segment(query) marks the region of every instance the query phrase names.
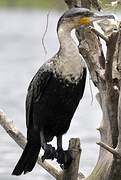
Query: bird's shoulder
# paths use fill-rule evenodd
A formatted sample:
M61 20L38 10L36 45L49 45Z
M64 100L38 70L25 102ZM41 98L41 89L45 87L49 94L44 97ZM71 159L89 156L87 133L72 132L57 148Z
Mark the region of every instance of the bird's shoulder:
M33 95L33 98L34 100L38 98L40 96L47 85L48 81L51 79L53 71L53 60L55 59L51 60L53 59L49 60L41 66L35 75L32 79L29 85L27 95L27 102Z
M44 84L44 80L45 82L48 76L49 77L50 76L52 72L50 63L48 62L46 63L45 63L41 66L32 79L29 86L28 90L32 88L33 87L34 89L34 86L38 86L41 85L42 81Z

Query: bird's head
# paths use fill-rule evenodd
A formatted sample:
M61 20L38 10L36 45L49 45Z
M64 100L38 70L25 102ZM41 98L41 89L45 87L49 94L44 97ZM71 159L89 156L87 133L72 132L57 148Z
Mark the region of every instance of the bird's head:
M73 29L74 28L80 27L82 24L82 26L86 26L90 25L93 21L95 21L103 19L114 19L114 16L112 15L98 15L88 9L84 8L79 8L75 7L77 8L73 8L65 12L61 17L58 23L58 28L61 24L65 24L67 26L71 26L69 27Z

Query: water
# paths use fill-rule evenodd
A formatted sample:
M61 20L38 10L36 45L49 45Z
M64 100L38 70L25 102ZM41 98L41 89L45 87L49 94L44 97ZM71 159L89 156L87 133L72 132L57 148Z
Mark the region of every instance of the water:
M7 10L3 9L5 10L0 10L0 109L3 109L6 114L10 119L14 121L15 125L26 135L25 118L24 105L27 88L30 81L33 76L42 63L45 61L45 57L43 49L41 43L42 35L43 35L46 23L46 13L41 11L23 10ZM71 126L68 132L64 137L64 147L67 148L68 144L68 140L72 137L79 137L81 140L82 153L81 157L80 166L81 171L86 175L90 173L93 168L94 167L98 157L98 147L95 142L99 139L99 135L96 129L99 126L101 118L101 113L100 108L95 98L97 90L92 86L93 95L94 99L91 105L91 100L92 102L89 85L89 77L87 81L85 93L82 101L81 101L72 121ZM16 177L12 177L11 173L22 152L19 146L8 136L4 130L0 126L0 180L12 180L16 179L21 180L31 180L35 178L38 180L50 180L55 179L47 173L47 172L37 165L33 171L25 176ZM56 24L61 13L54 12L50 14L49 21L49 25L47 34L45 42L47 50L47 55L46 59L54 55L57 51L59 46L56 33ZM53 143L55 144L55 140Z

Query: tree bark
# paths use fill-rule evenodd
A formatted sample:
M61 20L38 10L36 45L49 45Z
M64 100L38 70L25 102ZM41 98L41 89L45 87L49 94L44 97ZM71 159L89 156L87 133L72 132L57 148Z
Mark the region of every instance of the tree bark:
M101 146L100 147L99 157L97 163L92 172L88 177L84 177L81 173L78 175L78 171L80 156L80 143L79 139L71 139L69 145L69 149L73 156L73 160L68 170L64 171L57 168L46 160L43 164L40 156L38 159L38 163L52 175L55 179L60 180L117 180L121 180L121 22L117 31L112 33L107 37L101 34L93 28L84 28L76 30L76 34L79 41L79 50L84 59L86 63L91 76L92 81L99 91L96 97L100 105L102 112L102 121L98 129L100 133L101 137L101 142L96 143ZM16 142L22 148L24 148L26 143L26 139L18 129L14 126L12 122L8 122L4 114L5 113L0 112L0 123L7 132ZM80 6L80 7L91 8L91 6L95 7L96 9L100 10L100 5L98 4L98 0L65 0L65 2L69 8ZM106 43L107 47L106 58L104 55L100 38L102 38Z
M76 139L72 138L69 143L69 147L68 149L71 153L71 155L73 159L71 164L68 169L64 171L64 175L63 180L78 180L78 173L80 158L81 149L80 148L80 139L78 138Z
M100 126L98 129L100 133L101 137L101 142L97 143L100 147L99 157L96 165L93 171L90 176L83 179L88 180L121 180L121 170L120 172L121 166L121 29L118 29L117 32L112 32L110 36L107 37L98 33L94 29L86 28L76 30L76 34L79 41L79 50L84 59L86 63L91 76L92 81L99 91L97 95L97 99L100 105L102 112L102 121ZM81 6L90 9L92 5L93 7L99 7L94 5L99 3L98 1L86 0L76 1L78 6L80 1ZM107 48L106 57L104 55L101 42L99 36L106 41ZM66 0L67 6L69 1Z

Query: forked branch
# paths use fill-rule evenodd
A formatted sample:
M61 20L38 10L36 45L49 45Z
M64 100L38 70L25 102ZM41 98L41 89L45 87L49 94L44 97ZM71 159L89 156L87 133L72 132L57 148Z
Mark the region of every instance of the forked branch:
M116 156L114 157L121 159L121 155L113 148L102 142L97 142L98 146L99 144L100 146L108 151L114 155L112 156Z

